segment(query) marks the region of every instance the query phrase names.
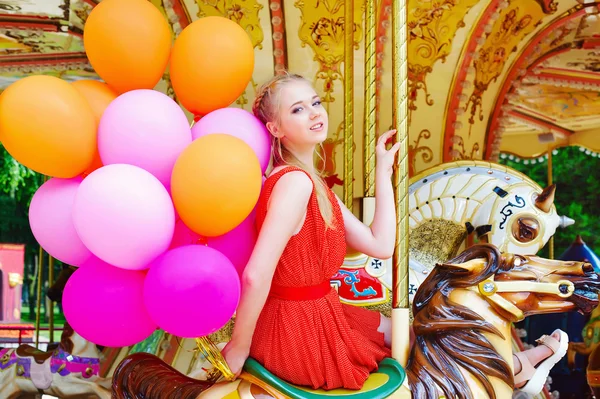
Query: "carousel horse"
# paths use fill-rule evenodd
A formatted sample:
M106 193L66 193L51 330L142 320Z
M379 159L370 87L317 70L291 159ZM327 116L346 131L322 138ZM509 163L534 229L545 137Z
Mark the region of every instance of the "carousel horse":
M508 254L502 255L493 245L484 244L471 247L457 257L434 268L422 284L416 295L413 305L416 342L411 351L406 373L395 360L385 358L360 391L340 390L331 391L313 390L286 383L250 358L245 366L245 370L237 381L214 384L189 378L175 370L153 355L139 353L126 358L118 366L113 377L113 397L117 399L165 399L175 397L182 399L249 399L256 398L269 399L325 399L338 398L355 399L378 398L421 398L436 399L441 397L462 399L511 398L513 390L513 375L511 333L512 323L534 314L574 311L589 312L598 304L599 278L589 263L547 260L538 257ZM409 388L404 382L407 373Z
M600 346L596 345L589 356L587 371L587 381L590 388L595 398L600 398Z
M60 343L55 350L48 352L42 352L29 345L22 345L17 348L0 348L0 398L7 399L17 398L24 394L37 394L42 393L55 396L62 399L75 398L96 397L102 399L109 399L111 395L109 379L99 377L99 352L95 345L79 336L69 325L65 323Z
M471 234L476 235L479 242L493 244L503 252L527 255L536 254L555 233L557 227L565 227L575 223L571 219L557 214L554 204L555 186L550 186L543 190L538 184L519 172L502 165L479 161L459 161L439 165L412 178L409 188L409 296L411 303L418 288L437 263L442 263L455 256ZM333 278L341 299L345 303L382 310L390 307L390 292L392 285L392 261L372 258L362 254L348 256L340 272Z
M573 368L575 360L575 354L580 354L585 356L589 355L587 371L587 381L595 397L600 399L600 312L600 306L593 311L590 319L584 328L583 333L584 342L574 345L570 345L568 354L569 366Z
M570 342L567 354L568 364L572 370L575 366L575 356L578 354L587 357L600 345L600 308L597 308L592 311L590 319L584 327L582 332L583 338L583 342Z

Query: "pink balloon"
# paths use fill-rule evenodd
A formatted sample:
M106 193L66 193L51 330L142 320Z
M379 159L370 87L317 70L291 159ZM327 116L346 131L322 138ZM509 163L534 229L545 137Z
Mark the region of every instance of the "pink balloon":
M254 210L241 224L231 231L221 236L212 238L208 238L208 246L224 254L232 263L241 277L256 243L257 235L255 224L256 215Z
M178 337L193 338L208 335L223 327L232 316L238 304L240 293L240 282L237 272L227 257L215 250L201 245L189 245L170 250L154 262L147 275L144 287L144 301L148 312L153 320L162 329Z
M175 214L171 199L164 186L150 173L136 166L121 164L116 164L103 167L93 172L82 182L76 195L73 210L73 221L78 234L82 241L93 254L112 265L127 269L137 270L147 268L151 261L167 250L174 232Z
M271 154L271 136L264 124L250 113L242 109L236 108L223 108L214 111L201 118L192 128L192 136L194 140L203 136L214 133L223 133L231 135L241 139L253 149L259 160L263 174L268 166Z
M123 94L117 98L107 107L100 121L98 132L98 147L101 159L104 165L123 163L134 165L146 170L154 175L169 189L171 173L176 160L180 154L192 141L190 128L186 116L177 103L167 96L157 91L151 90L134 90Z
M53 178L44 183L36 192L33 197L29 209L29 222L33 235L40 245L53 257L67 264L78 266L91 257L91 253L78 236L72 220L72 211L76 193L82 181L81 176L71 179L63 179Z
M148 314L143 303L143 288L146 272L130 271L114 267L98 259L93 257L70 277L64 289L62 303L66 320L80 336L96 344L111 347L121 347L133 345L149 337L157 327Z

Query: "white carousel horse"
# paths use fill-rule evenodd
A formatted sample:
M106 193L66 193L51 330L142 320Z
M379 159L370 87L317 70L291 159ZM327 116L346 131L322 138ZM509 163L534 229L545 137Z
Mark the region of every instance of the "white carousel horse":
M504 252L525 255L532 255L538 252L554 234L557 227L565 227L575 223L570 218L558 216L554 203L555 185L544 190L533 181L521 173L502 165L479 161L459 161L439 165L412 178L409 188L409 298L411 302L418 288L437 263L442 263L456 255L471 233L475 233L480 241L492 244ZM333 278L343 302L363 306L385 304L389 302L389 291L392 285L392 260L381 260L359 254L347 257L343 269Z
M50 352L42 352L28 345L22 345L17 348L0 348L0 399L15 399L24 394L48 394L62 399L77 398L94 398L111 399L110 379L99 377L100 361L100 354L96 345L82 338L67 324L65 324L60 343L56 349Z

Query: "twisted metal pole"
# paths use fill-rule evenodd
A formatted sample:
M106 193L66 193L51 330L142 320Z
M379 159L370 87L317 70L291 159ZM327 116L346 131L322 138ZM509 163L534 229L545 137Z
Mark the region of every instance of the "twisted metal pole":
M547 174L548 172L547 178L547 182L548 186L552 185L553 183L553 155L552 151L553 151L552 147L550 146L547 153L548 157ZM554 247L554 236L552 236L549 240L548 244L549 248L549 256L550 260L555 258Z
M344 2L344 15L345 19L344 28L344 166L343 170L344 180L343 202L351 210L353 205L354 175L353 165L354 161L353 147L354 141L353 110L354 48L354 8L353 0Z
M375 158L376 136L376 34L377 30L376 15L376 0L367 0L366 4L365 27L365 89L364 114L364 197L375 197Z
M403 366L407 365L409 342L409 311L408 290L409 286L408 277L409 245L408 200L408 172L409 168L408 159L408 98L407 48L408 44L407 33L407 0L392 0L392 47L393 67L392 86L393 120L397 133L394 141L401 143L396 167L393 174L393 182L396 205L397 224L396 233L396 243L392 260L393 266L393 291L392 312L393 322L392 353L394 357Z

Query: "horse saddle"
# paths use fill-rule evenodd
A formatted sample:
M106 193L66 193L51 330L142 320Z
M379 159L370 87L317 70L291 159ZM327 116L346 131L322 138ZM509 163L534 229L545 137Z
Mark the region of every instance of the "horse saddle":
M244 368L245 371L266 385L275 389L287 397L294 399L330 399L334 398L355 399L368 399L385 398L389 397L401 387L404 382L406 375L405 371L396 360L389 358L384 359L379 365L378 371L372 373L365 383L362 389L357 391L353 390L339 389L327 391L321 389L315 390L290 384L278 378L267 370L254 359L250 358L246 362Z
M53 353L52 351L46 352L41 351L28 345L22 345L17 348L16 352L17 356L22 358L29 357L33 358L37 364L42 364L48 359L52 357Z

